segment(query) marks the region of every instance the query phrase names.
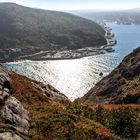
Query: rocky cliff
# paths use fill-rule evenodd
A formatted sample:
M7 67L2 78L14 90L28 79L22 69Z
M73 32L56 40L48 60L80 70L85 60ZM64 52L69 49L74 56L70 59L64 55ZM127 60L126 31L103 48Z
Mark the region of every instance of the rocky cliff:
M11 96L11 84L10 86L11 80L8 74L8 71L4 69L4 68L0 66L0 139L5 140L22 140L27 139L27 137L29 129L29 120L28 111L24 109L20 102L15 98L16 97Z
M120 65L115 69L107 76L104 78L98 83L82 98L81 99L82 102L95 103L102 103L100 104L107 103L118 103L122 104L122 103L126 104L135 103L140 103L140 47L134 50L134 51L124 58L124 59Z
M28 78L17 75L7 70L1 65L0 66L0 139L5 140L21 140L28 139L29 133L29 129L30 125L29 121L29 113L22 105L23 101L25 104L25 99L29 104L32 102L36 102L37 100L36 96L40 102L43 101L50 102L54 101L59 102L69 102L69 100L62 94L50 85L44 85L41 83L34 81L29 80ZM32 94L31 96L30 93L30 89L32 90ZM17 96L13 93L18 93L18 95ZM24 82L26 83L24 86ZM36 97L36 101L34 100ZM32 95L34 94L36 94L37 95ZM28 99L29 97L30 96L30 99Z

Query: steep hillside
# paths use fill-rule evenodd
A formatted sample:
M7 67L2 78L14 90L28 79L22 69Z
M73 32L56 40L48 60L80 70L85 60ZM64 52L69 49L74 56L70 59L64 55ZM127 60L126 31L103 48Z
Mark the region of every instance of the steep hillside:
M11 140L15 139L20 140L27 140L27 138L34 140L39 140L37 139L43 140L48 139L52 140L56 139L59 140L64 140L72 138L77 140L78 139L84 140L88 137L90 139L101 137L107 140L111 139L114 137L113 133L102 125L84 117L78 115L76 110L84 107L73 104L62 94L51 86L50 85L46 86L38 82L34 81L22 76L18 75L7 70L0 65L0 86L1 84L0 91L0 140ZM104 129L104 133L100 132ZM21 106L23 105L25 109Z
M49 85L44 85L41 83L34 81L22 76L16 74L7 70L2 66L0 64L0 140L14 140L12 139L20 140L28 140L26 139L35 140L72 140L88 140L86 139L95 140L120 140L139 139L138 137L140 126L140 122L138 118L138 114L140 110L138 105L106 105L102 106L96 105L88 105L84 104L72 103L62 94L51 86Z
M28 138L29 126L30 126L29 121L28 111L24 109L22 105L21 106L21 102L11 95L11 84L10 86L11 80L9 76L10 72L8 71L0 65L0 139L3 140L23 140Z
M115 69L106 77L104 78L91 89L81 100L82 102L95 103L102 103L100 104L107 103L122 103L120 104L140 103L140 47L139 47L132 52L132 53L125 57L121 64Z
M36 9L29 8L21 6L16 4L10 3L0 3L0 20L1 18L0 27L0 60L12 58L19 55L30 54L44 50L76 49L77 48L93 46L99 46L106 43L104 36L104 30L100 26L93 22L77 16L62 12L51 11Z

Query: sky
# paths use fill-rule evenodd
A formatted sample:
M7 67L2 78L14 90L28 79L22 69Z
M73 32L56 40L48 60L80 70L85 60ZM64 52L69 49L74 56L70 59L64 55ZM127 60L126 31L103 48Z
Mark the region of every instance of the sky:
M131 9L140 7L140 0L0 0L0 2L11 2L19 4L25 6L36 8L52 10L57 10L61 11L66 10L114 10Z

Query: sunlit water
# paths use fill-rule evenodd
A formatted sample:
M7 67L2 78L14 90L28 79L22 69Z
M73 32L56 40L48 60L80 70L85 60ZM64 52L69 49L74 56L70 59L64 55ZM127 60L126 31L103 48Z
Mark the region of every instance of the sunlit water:
M140 26L138 25L118 25L110 23L107 24L113 29L113 33L115 33L115 38L116 38L118 42L115 48L116 51L114 53L110 53L99 55L84 58L80 59L68 60L43 61L23 61L10 63L6 63L5 66L19 74L24 75L28 77L42 82L46 84L48 84L48 83L52 85L66 95L69 99L73 100L79 97L81 97L102 78L104 78L99 75L101 71L102 73L103 71L104 76L110 73L121 61L124 57L126 55L129 53L140 44Z

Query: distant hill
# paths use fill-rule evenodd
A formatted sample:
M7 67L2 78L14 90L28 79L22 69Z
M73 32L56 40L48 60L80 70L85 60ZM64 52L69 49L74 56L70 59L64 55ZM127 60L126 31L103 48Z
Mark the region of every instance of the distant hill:
M140 12L140 7L138 8L131 9L134 11L136 11Z
M140 24L140 8L136 8L136 9L127 10L113 11L93 11L95 10L91 11L93 10L87 11L89 10L85 11L72 11L69 13L72 13L83 17L89 19L93 20L97 22L105 20L108 21L115 22L119 24Z
M24 7L13 3L0 3L0 59L4 58L13 57L16 55L20 55L29 54L43 50L66 49L73 49L90 46L99 46L106 43L106 41L104 37L104 30L97 24L89 20L63 12L51 11L36 9Z
M81 102L96 103L118 103L125 104L140 103L140 47L139 47L132 52L132 53L125 57L121 64L115 69L107 76L104 78L98 83L81 99L83 101Z

